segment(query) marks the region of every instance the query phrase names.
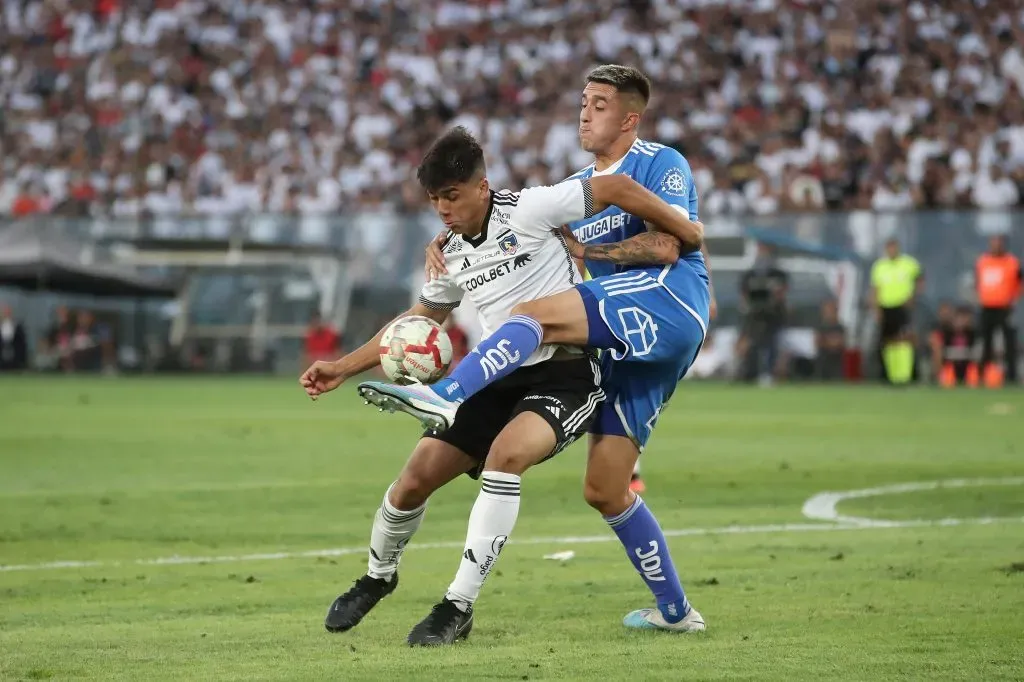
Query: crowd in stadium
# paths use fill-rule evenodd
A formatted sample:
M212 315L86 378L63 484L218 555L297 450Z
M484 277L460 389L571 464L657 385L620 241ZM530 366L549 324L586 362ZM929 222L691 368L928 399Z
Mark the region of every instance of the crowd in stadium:
M0 2L0 215L234 215L254 211L313 214L394 201L411 208L423 200L410 178L424 147L448 125L465 124L485 142L492 184L513 187L557 181L590 161L577 147L576 122L583 73L597 62L641 65L651 76L655 90L643 135L678 148L688 157L703 197L702 214L865 208L957 207L1004 208L1020 205L1024 192L1024 11L1011 0L862 0L449 0L427 4L411 0L4 0Z

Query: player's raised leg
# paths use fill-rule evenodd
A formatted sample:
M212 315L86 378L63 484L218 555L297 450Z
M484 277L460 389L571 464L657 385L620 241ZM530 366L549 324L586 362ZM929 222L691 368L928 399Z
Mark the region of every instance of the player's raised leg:
M374 517L370 540L367 573L358 579L349 590L337 598L331 606L325 620L325 628L331 632L344 632L356 626L380 601L396 589L398 582L397 569L404 550L423 520L428 498L435 491L474 466L475 461L455 446L432 438L427 437L420 440L398 478L388 489L383 500Z
M686 632L702 631L705 627L703 619L689 603L675 567L665 536L657 520L642 498L630 490L630 475L639 455L637 445L627 436L593 434L591 438L584 492L587 502L601 514L623 544L627 556L655 598L657 607L630 612L623 621L627 627L658 629ZM599 414L596 428L600 428L602 418ZM609 405L608 414L615 410Z

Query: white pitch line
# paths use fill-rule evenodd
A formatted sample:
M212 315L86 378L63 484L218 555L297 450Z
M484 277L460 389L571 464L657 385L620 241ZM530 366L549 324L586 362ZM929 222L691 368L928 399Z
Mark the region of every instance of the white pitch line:
M969 487L1024 485L1024 477L1003 477L996 478L954 479L896 484L865 489L837 492L825 492L814 495L804 503L802 510L803 516L814 520L870 527L892 527L896 522L878 519L840 515L836 508L838 504L844 500L912 492Z
M135 566L190 565L217 563L232 563L306 558L333 557L364 554L368 551L365 546L292 552L285 552L219 556L177 556L121 561L69 561L16 565L0 565L0 572L53 570L57 569ZM1024 517L983 517L985 518L928 520L880 521L876 525L821 523L798 523L702 528L672 529L664 531L665 536L670 537L788 533L799 532L826 532L880 528L940 527L966 525L983 525L1001 523L1024 523ZM567 545L614 542L618 540L611 532L604 535L556 537L539 537L510 540L508 544L523 545ZM416 543L410 544L409 549L463 549L464 541Z

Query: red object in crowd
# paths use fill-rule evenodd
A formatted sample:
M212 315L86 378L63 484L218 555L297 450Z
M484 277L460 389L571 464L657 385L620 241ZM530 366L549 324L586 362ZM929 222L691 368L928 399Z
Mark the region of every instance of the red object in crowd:
M734 118L742 122L749 124L755 124L760 120L762 115L760 110L750 105L743 105L734 113Z
M376 89L380 89L387 81L389 77L389 71L381 68L376 68L371 71L369 78L370 84Z
M103 18L107 18L117 10L119 6L118 0L96 0L95 5L95 12Z
M70 196L76 200L83 201L93 201L97 196L96 191L88 180L85 180L74 184L70 188Z
M111 127L120 123L122 116L120 109L115 106L104 106L96 110L94 117L95 123L97 127L104 128Z
M300 67L308 61L310 54L304 47L298 47L292 51L290 62L292 67Z
M310 361L323 360L333 360L337 357L340 340L340 335L328 326L323 325L316 327L311 327L307 332L305 339L305 350Z
M59 15L53 17L47 26L47 35L49 40L53 43L57 43L63 40L69 36L71 32L65 21L64 17Z
M201 75L204 71L206 67L204 61L198 57L190 55L181 62L182 69L189 78L194 79Z
M17 218L24 217L36 214L41 213L43 208L41 202L33 196L23 194L17 197L14 201L11 208L11 215Z
M844 351L843 358L843 375L846 380L851 381L860 381L862 378L862 355L860 350L855 348L848 348Z

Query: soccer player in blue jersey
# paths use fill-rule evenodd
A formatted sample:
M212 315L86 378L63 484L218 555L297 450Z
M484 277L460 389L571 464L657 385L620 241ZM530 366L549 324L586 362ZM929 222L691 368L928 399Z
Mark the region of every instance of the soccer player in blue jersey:
M688 603L658 522L639 496L629 490L630 476L665 404L695 359L706 336L711 304L710 279L699 234L683 243L613 206L568 226L574 236L567 244L573 256L582 257L593 278L563 293L514 306L511 317L457 366L450 377L430 386L396 386L370 381L360 385L395 398L395 404L436 427L451 424L460 403L514 370L542 344L557 343L607 349L602 358L603 388L607 396L592 427L584 496L603 516L618 536L634 566L655 596L657 607L631 611L623 621L627 627L692 632L705 630L704 618ZM593 177L620 174L630 176L692 221L697 220L697 196L689 165L677 150L640 140L636 130L650 97L650 82L638 69L608 64L591 71L582 94L579 133L582 147L595 155L595 162L564 181L588 184Z

